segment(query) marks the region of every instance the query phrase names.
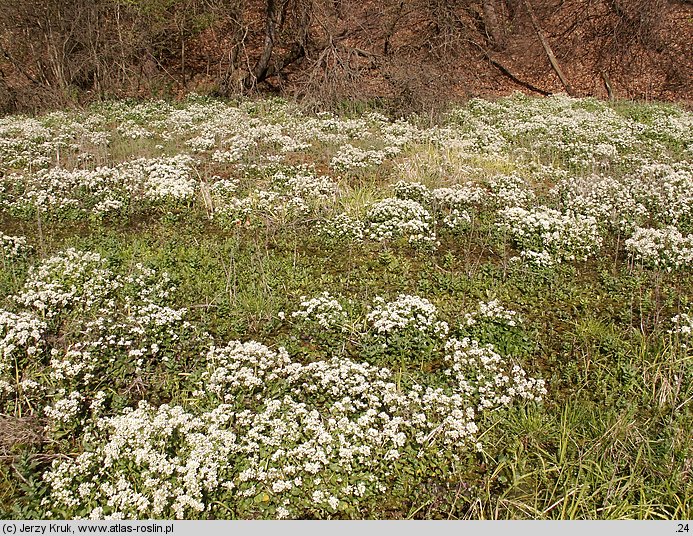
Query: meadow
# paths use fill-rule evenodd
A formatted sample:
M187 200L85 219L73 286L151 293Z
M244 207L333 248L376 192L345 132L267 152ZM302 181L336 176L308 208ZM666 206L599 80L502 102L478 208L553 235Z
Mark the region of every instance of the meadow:
M105 102L86 109L0 119L0 518L149 518L608 519L619 518L691 519L693 508L693 114L675 105L516 95L494 101L473 99L438 116L391 117L367 105L320 113L280 99L221 101L191 94L185 101Z

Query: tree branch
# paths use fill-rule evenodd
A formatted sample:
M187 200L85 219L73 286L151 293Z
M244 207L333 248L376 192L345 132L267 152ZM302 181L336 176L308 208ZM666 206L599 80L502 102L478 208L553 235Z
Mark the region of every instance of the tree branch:
M522 0L530 17L533 26L539 38L552 67L558 76L566 91L570 96L574 95L573 89L566 78L549 44L539 24L532 6L529 0Z

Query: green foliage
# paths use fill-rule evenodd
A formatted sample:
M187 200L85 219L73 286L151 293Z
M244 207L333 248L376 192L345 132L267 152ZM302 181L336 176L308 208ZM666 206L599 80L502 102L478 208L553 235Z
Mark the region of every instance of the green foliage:
M691 115L671 106L516 97L495 102L473 101L430 129L415 120L393 123L377 114L380 103L349 105L349 119L330 114L310 115L282 99L225 103L194 96L183 103L107 103L85 112L29 120L14 117L5 125L0 196L3 255L0 264L3 360L0 369L0 414L0 518L88 515L106 493L90 487L93 504L50 507L51 493L72 480L48 477L50 461L75 462L77 480L93 483L99 463L84 453L102 454L121 439L176 464L195 451L220 466L218 478L234 486L205 488L205 509L168 506L160 514L220 518L350 518L537 519L691 518L692 496L693 364L689 322L693 279L683 250L678 271L635 264L623 244L635 225L661 226L688 221L684 127ZM298 485L286 472L319 425L326 427L325 443L341 446L335 415L353 425L350 445L372 449L346 464L335 454L314 479ZM596 208L584 179L597 171L615 183L628 185L639 154L658 170L641 191L617 190L643 202L633 214L625 203ZM367 407L348 406L359 399L391 401L378 409L407 436L397 448L358 436ZM384 160L373 169L342 173L329 166L342 146L356 143ZM155 490L137 459L123 454L101 476L103 482L124 474L137 490ZM368 218L369 210L394 193L427 217ZM450 409L472 409L477 430L456 440L440 431L467 417ZM593 236L586 248L575 233L577 202ZM23 321L33 315L42 343L31 347ZM454 231L444 224L452 208L470 216ZM181 3L133 3L158 15ZM571 208L551 187L570 180ZM151 423L152 437L123 433L139 423ZM93 212L99 203L121 200L123 205L113 211ZM531 263L531 254L552 254L561 262ZM656 194L677 191L674 212ZM427 249L415 247L408 234L427 235ZM429 390L438 405L426 406L415 393ZM278 472L264 481L250 474L260 467ZM263 437L274 429L284 452ZM54 177L50 196L39 178ZM185 485L173 476L155 484ZM607 152L591 151L602 142L613 146ZM250 432L248 414L261 423ZM401 227L403 239L386 234ZM75 124L103 133L88 135ZM62 135L72 146L52 143ZM174 432L160 424L176 420ZM98 163L110 169L92 175ZM91 159L77 160L82 149Z

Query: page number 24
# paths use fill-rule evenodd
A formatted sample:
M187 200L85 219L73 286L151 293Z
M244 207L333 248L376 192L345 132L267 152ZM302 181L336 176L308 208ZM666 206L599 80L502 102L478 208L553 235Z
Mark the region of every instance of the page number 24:
M689 526L686 522L686 524L682 524L680 522L677 526L677 533L688 533L689 531Z

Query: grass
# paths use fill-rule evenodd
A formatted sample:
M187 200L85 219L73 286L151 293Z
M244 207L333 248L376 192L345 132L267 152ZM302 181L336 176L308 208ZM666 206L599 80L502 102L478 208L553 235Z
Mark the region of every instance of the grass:
M400 473L388 498L350 512L346 517L476 519L691 519L693 510L693 354L680 338L667 333L671 316L689 307L693 286L690 268L671 273L632 268L625 263L622 245L612 246L620 260L609 253L545 271L510 262L514 247L493 228L493 215L482 215L475 228L461 236L443 236L435 252L416 250L403 243L329 245L299 221L273 222L257 227L221 227L210 222L199 198L188 208L131 214L120 221L100 223L53 221L41 227L41 245L27 262L0 266L0 296L6 309L14 307L10 296L20 289L29 265L68 246L98 252L125 268L139 262L170 274L177 288L173 305L189 309L188 321L218 340L258 340L274 347L282 344L303 358L321 354L320 344L278 320L279 313L294 311L302 296L314 296L325 290L352 299L359 310L379 295L416 294L429 298L451 322L458 322L479 300L499 299L525 317L522 330L478 334L481 341L493 343L504 355L513 355L547 381L549 393L543 404L525 403L481 416L483 451L466 454L454 468L430 466ZM32 426L19 431L27 417L7 414L0 419L0 517L41 516L41 474L51 460L73 455L78 446L64 439L36 440ZM449 176L429 164L443 161L463 176L468 165L479 176L516 173L524 168L509 155L465 157L438 155L430 145L414 146L404 158L414 158L409 177L435 187L449 183ZM397 168L389 164L374 172L342 177L342 196L328 213L362 214L366 207L388 195L388 185L399 178ZM183 356L170 372L143 377L123 403L145 397L157 403L190 401L185 381L200 367L198 355ZM394 362L376 356L376 363L393 367L402 382L427 376L436 382L436 363L426 370L417 360ZM153 140L138 143L121 140L109 156L114 161L158 153ZM38 246L37 221L1 214L3 232L33 237ZM648 120L660 113L637 103L617 104L616 111L631 119ZM360 349L347 340L340 351L358 359ZM311 157L324 165L327 148L321 145ZM270 103L258 103L255 113L261 116L273 108ZM183 150L174 143L167 150Z
M498 270L494 264L476 264L465 251L448 250L448 269L437 265L445 260L422 259L408 251L356 249L327 253L308 241L288 236L228 236L199 229L155 224L125 235L107 231L50 243L51 249L72 246L104 253L127 264L135 259L168 271L179 286L177 305L190 308L192 320L221 340L254 338L271 342L281 335L274 320L279 311L290 310L302 295L313 295L324 288L365 301L380 293L411 292L428 296L452 312L489 293L521 306L531 326L533 346L523 352L543 373L550 386L549 400L541 407L524 407L490 418L481 464L475 459L466 470L473 473L462 482L476 492L445 489L442 497L401 497L409 517L574 519L654 518L690 518L693 489L690 432L693 421L691 410L693 358L670 344L663 347L660 338L641 334L636 321L623 323L613 315L635 305L626 293L615 297L593 268L576 281L572 272L554 275L547 281L525 274L519 280ZM11 472L3 477L16 483L3 489L8 498L2 503L30 504ZM391 515L374 509L369 515ZM168 380L160 389L171 392ZM640 317L647 310L630 313Z

